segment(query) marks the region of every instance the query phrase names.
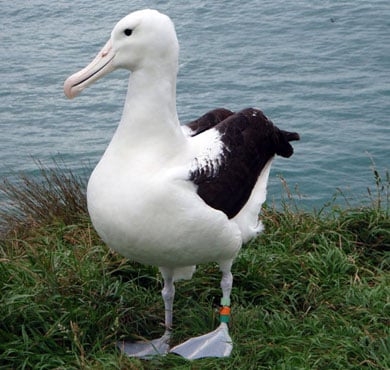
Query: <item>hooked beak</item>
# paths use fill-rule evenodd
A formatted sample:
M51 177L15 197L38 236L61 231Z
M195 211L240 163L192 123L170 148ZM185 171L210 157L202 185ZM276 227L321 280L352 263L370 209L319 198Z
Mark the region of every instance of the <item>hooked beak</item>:
M67 78L64 84L64 91L66 96L71 99L78 95L82 90L97 80L115 69L113 62L115 55L112 49L112 45L111 40L109 40L90 64L83 69Z

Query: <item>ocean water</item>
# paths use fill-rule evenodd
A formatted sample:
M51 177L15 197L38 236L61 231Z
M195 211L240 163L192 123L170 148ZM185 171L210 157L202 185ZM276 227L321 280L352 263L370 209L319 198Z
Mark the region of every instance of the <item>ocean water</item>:
M0 73L0 178L11 177L21 171L34 175L37 171L33 158L51 166L51 158L59 158L68 168L81 173L91 170L102 155L119 121L127 87L128 71L116 71L94 84L71 102L63 95L63 83L66 78L89 63L107 40L115 23L131 11L148 7L157 9L169 15L175 23L180 45L180 68L177 91L178 114L182 122L187 122L216 107L238 110L250 106L259 107L280 128L301 133L301 141L294 143L295 155L289 159L275 158L269 184L269 199L278 204L283 196L281 177L286 181L301 206L320 208L340 189L351 203L359 203L367 194L367 187L373 187L372 159L382 174L389 168L390 146L390 6L389 0L353 1L219 1L198 0L189 2L161 1L122 1L108 2L100 0L71 1L59 0L52 2L40 0L18 1L3 0L1 4L0 21L1 56Z

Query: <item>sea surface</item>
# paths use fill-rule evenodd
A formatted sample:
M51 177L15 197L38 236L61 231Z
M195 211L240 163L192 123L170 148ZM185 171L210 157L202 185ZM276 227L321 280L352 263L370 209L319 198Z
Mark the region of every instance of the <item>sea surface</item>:
M177 91L177 102L180 121L185 123L216 107L225 107L236 111L251 106L259 108L280 128L299 132L302 141L294 143L295 153L290 159L275 158L269 184L269 200L277 205L287 196L282 182L287 183L297 203L305 207L319 209L341 191L350 204L360 204L367 196L367 187L375 188L372 160L382 177L389 168L390 150L390 0L258 1L121 1L109 2L100 0L48 1L39 0L19 1L1 0L0 23L0 178L13 177L21 171L33 175L38 174L36 159L51 167L53 158L77 173L90 172L103 153L120 119L127 86L128 71L116 71L100 80L71 102L63 95L63 82L70 75L87 65L108 39L115 22L132 11L148 7L157 9L169 15L175 24L180 44L180 68Z

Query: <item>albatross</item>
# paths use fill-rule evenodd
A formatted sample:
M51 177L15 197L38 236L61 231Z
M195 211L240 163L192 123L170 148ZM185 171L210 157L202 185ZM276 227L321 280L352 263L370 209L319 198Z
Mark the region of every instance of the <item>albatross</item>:
M176 87L179 47L174 25L169 17L155 10L146 9L130 13L116 24L109 40L89 65L71 76L64 82L64 92L69 99L73 98L85 88L105 75L119 68L131 71L122 117L109 145L90 177L87 189L88 210L94 227L101 238L111 249L131 260L158 267L164 282L162 293L165 309L165 333L158 339L135 343L120 341L117 345L129 356L146 357L158 354L176 353L188 359L229 356L233 347L228 328L230 309L230 297L233 280L231 270L232 264L242 245L258 235L264 229L258 216L266 196L266 188L272 160L276 156L289 157L294 153L290 141L299 140L299 134L278 129L259 109L249 108L236 112L221 108L213 110L186 125L180 125L176 107ZM221 301L220 324L216 330L199 337L192 338L174 347L170 347L175 281L192 277L197 264L216 262L222 272L221 284L222 296Z

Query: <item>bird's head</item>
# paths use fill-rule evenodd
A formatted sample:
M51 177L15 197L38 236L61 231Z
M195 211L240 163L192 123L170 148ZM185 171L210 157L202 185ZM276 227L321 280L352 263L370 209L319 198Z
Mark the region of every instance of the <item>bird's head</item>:
M155 10L146 9L131 13L119 21L114 28L108 41L90 64L80 71L74 74L67 79L64 84L64 91L66 96L71 99L78 95L82 90L105 75L118 68L123 68L133 71L144 68L157 70L167 66L176 72L179 48L175 30L172 22L169 17Z

